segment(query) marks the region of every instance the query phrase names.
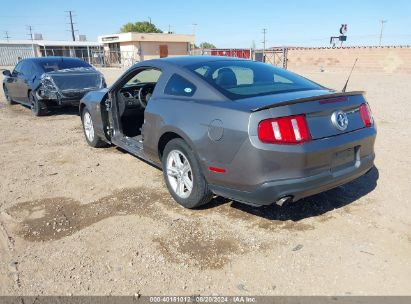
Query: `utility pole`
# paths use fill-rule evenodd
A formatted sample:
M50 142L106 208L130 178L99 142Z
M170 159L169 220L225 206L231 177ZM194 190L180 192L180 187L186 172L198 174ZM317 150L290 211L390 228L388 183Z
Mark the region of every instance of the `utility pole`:
M265 58L266 42L266 37L267 29L265 28L264 27L262 31L263 35L263 42L262 40L263 46L263 62L265 62Z
M387 20L382 20L380 21L381 23L380 35L379 40L379 46L381 46L383 33L384 24L387 23Z
M197 25L198 24L194 23L192 25L192 35L194 36L194 40L192 48L192 54L190 55L194 55L195 44L195 40L196 30Z
M5 34L4 37L7 41L8 42L10 41L8 40L12 37L10 37L8 31L5 31L4 34Z
M31 25L27 25L26 27L29 32L27 35L31 38L29 39L33 41L33 27Z
M32 46L33 56L36 57L37 57L36 55L35 46L34 48L33 33L33 27L31 25L27 25L26 27L29 32L27 35L29 36L31 41L32 41Z
M70 23L72 38L73 41L75 41L75 32L74 28L73 17L72 12L74 12L70 10L68 11L69 15Z
M192 33L195 37L196 32L196 28L197 24L195 23L193 23L192 26Z

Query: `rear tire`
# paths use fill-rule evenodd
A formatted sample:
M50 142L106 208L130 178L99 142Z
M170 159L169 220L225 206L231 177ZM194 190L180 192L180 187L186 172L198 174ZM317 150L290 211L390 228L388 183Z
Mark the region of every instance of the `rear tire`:
M167 143L163 152L162 163L164 178L168 189L175 201L184 207L189 209L198 207L207 203L211 200L212 194L205 179L198 162L193 152L184 140L177 138Z
M4 85L3 84L3 89L6 101L6 104L11 105L15 104L15 103L10 96L8 92L8 90L6 86Z
M43 116L47 114L48 112L47 106L46 103L40 100L38 100L34 93L31 91L29 94L30 101L32 113L36 116Z
M86 140L89 145L95 148L98 148L103 147L107 145L102 139L95 134L95 127L90 113L87 108L84 108L81 115L82 122L84 135Z

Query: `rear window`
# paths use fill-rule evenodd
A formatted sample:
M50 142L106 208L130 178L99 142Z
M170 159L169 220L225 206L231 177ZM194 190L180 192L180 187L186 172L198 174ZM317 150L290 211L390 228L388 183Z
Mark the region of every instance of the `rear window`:
M51 72L65 69L80 68L82 67L87 68L91 68L92 66L84 61L80 60L70 59L49 59L51 60L37 62L39 63L38 64L44 72Z
M199 75L205 80L229 98L234 99L238 99L250 97L290 92L321 89L324 88L315 83L293 73L267 64L253 61L240 60L236 61L231 60L223 61L216 61L200 64L187 66L187 68L193 71Z

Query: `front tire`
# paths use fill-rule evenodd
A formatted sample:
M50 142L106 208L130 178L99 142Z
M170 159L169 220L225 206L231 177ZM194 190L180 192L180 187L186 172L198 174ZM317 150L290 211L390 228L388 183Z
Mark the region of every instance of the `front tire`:
M93 121L90 113L88 109L84 108L82 112L82 116L81 116L84 134L87 142L91 147L97 148L106 146L106 143L99 137L95 134L95 129Z
M193 152L184 140L180 139L172 139L165 147L162 159L162 164L164 177L168 190L176 202L186 208L196 208L209 202L212 197L212 192L209 190L208 185L201 171L200 166Z
M29 95L31 106L32 113L36 116L44 116L48 112L46 103L40 100L38 100L34 93L31 91L29 94Z

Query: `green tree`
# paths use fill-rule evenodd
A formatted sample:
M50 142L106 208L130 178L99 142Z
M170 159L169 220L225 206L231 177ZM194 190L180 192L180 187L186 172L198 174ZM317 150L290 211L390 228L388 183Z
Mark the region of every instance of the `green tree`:
M217 47L213 44L208 42L203 42L200 44L200 48L207 49L213 49Z
M136 22L134 23L130 22L123 25L120 30L122 33L129 32L149 33L164 33L153 24L149 22L145 21L141 22Z

